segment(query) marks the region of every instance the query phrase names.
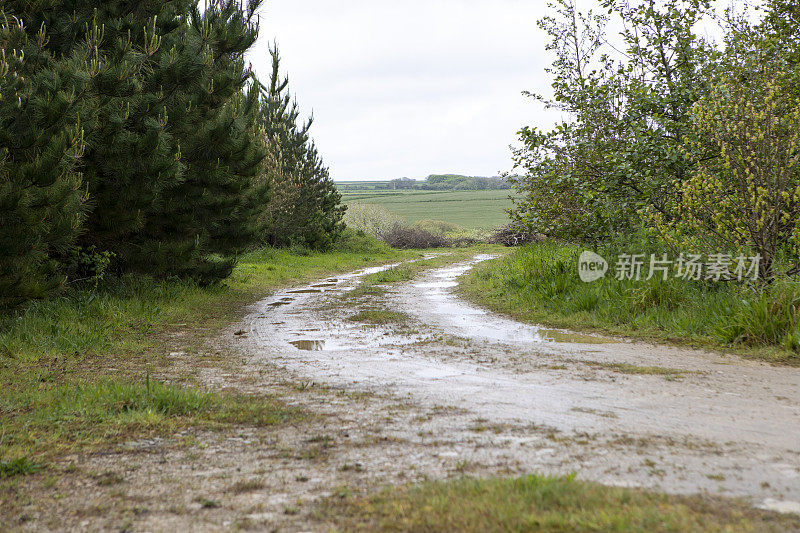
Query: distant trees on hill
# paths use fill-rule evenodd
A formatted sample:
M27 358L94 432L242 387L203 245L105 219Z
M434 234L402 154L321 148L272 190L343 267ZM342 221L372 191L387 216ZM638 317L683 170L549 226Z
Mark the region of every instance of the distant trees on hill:
M502 190L511 188L512 184L503 178L495 177L473 177L454 174L442 174L440 175L430 175L423 181L419 181L405 177L389 181L381 188L395 190L401 189L420 190Z

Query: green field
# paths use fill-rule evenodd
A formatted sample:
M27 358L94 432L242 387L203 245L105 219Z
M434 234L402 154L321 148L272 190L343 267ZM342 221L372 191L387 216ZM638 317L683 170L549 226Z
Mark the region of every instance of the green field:
M491 229L507 224L510 220L505 210L513 206L509 196L514 191L506 190L460 191L390 190L374 188L376 182L342 182L337 183L345 204L356 203L375 204L383 206L389 211L404 218L410 223L427 219L440 220L456 224L467 229Z

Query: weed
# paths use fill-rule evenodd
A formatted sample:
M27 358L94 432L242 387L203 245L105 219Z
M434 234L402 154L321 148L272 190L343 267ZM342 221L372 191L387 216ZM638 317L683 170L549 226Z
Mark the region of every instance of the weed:
M408 321L409 316L405 313L382 310L365 310L349 317L348 318L349 321L357 322L361 322L378 325Z
M666 495L639 490L611 487L576 480L574 476L554 477L534 475L515 479L496 478L478 479L463 477L454 480L388 488L376 495L353 498L335 494L321 505L318 515L337 530L354 531L374 531L378 530L443 532L558 531L698 531L794 530L800 527L800 517L766 512L754 509L745 502L700 496L689 497Z
M263 489L265 487L265 483L260 479L252 479L248 480L242 480L235 483L227 491L237 494L241 494L253 492Z
M220 503L214 500L202 497L198 497L194 500L200 504L201 508L206 509L214 509L220 507Z
M38 472L43 468L42 465L29 459L25 456L9 461L0 461L0 478L29 475Z
M103 473L91 476L96 482L98 486L104 487L109 486L116 485L124 482L124 478L119 474L112 471L107 471Z

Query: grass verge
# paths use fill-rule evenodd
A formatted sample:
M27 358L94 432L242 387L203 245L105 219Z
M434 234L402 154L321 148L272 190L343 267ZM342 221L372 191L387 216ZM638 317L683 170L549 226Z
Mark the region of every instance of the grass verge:
M98 287L72 288L56 298L31 303L27 308L0 316L0 471L5 476L25 474L32 470L25 465L44 464L55 456L68 452L86 451L129 439L171 433L183 427L215 427L233 424L275 424L305 416L274 398L205 393L190 387L196 368L175 368L173 350L181 350L180 354L203 350L205 357L195 357L197 365L208 364L211 341L222 328L237 318L247 304L279 287L376 264L422 257L419 251L395 251L371 239L351 234L335 250L322 254L298 248L291 251L266 249L243 256L230 279L212 287L202 287L190 282L131 276L107 280ZM164 385L148 376L167 375L179 384Z
M577 247L540 244L523 247L500 259L482 264L463 278L459 290L472 301L527 322L579 330L598 331L634 337L731 350L746 356L796 366L800 365L800 287L797 283L781 282L760 291L729 283L707 283L678 280L618 281L611 276L593 283L584 283L578 278L577 259L581 250Z
M576 480L572 477L530 476L516 479L482 479L464 478L443 482L433 482L388 489L375 496L358 498L331 498L325 502L317 516L338 530L347 531L505 532L514 531L640 531L644 532L787 531L800 528L800 517L774 514L754 509L743 502L715 498L670 496L637 490L610 487Z

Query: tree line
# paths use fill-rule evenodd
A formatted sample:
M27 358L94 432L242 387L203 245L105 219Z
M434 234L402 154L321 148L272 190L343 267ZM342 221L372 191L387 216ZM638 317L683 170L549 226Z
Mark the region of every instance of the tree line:
M311 121L302 122L280 67L279 53L274 49L271 79L260 82L244 57L258 38L260 0L210 0L201 7L199 0L5 1L0 8L0 306L7 306L50 295L68 283L97 275L100 270L189 278L208 283L229 276L238 255L256 246L299 244L323 249L341 234L344 208L309 132Z
M521 147L514 151L514 161L523 174L512 179L521 194L513 213L518 221L534 231L558 239L592 244L642 242L690 253L748 252L761 255L761 276L772 279L780 273L798 273L800 261L800 4L792 0L765 0L758 9L741 2L721 16L712 0L596 0L598 11L580 12L572 0L560 0L550 4L551 14L538 23L550 38L548 49L555 58L548 71L553 78L553 97L533 96L567 117L547 131L527 126L520 131ZM706 36L709 25L716 25L722 38L715 40Z
M378 188L388 189L431 190L503 190L512 188L511 182L501 177L480 177L466 176L454 174L437 174L427 176L424 182L409 178L401 178L392 180Z

